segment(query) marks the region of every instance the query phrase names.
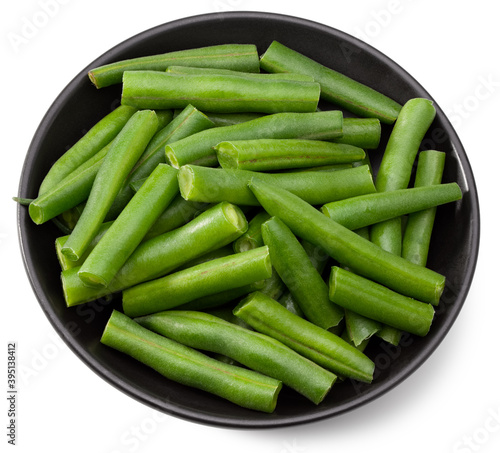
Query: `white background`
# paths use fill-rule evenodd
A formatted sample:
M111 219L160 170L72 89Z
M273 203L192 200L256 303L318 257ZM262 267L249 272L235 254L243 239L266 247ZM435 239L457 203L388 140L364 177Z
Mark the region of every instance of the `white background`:
M3 64L0 73L1 156L0 201L1 349L6 371L6 351L8 340L18 341L19 367L25 375L19 391L17 452L33 452L47 446L53 452L147 452L151 451L301 453L340 451L347 452L500 452L500 411L498 338L500 311L498 291L498 201L500 68L498 47L500 34L494 1L461 2L422 0L297 1L213 0L182 1L52 0L59 6L20 43L13 42L13 35L23 36L23 25L41 15L43 0L3 2L0 33ZM401 65L428 90L452 121L464 145L475 174L480 198L482 231L480 256L473 284L463 310L447 337L428 361L401 385L372 403L337 418L303 426L267 431L247 431L213 428L162 415L119 392L95 375L61 342L41 310L29 284L22 264L16 229L16 205L10 198L15 195L26 150L42 117L60 91L87 64L119 42L148 28L182 17L225 10L267 11L294 15L321 22L364 39ZM7 403L2 397L0 451L7 445ZM6 387L6 372L1 372L1 388Z

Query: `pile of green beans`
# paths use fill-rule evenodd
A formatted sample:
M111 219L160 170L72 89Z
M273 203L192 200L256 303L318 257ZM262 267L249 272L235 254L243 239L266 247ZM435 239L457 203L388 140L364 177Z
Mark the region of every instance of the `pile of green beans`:
M433 121L436 111L429 99L409 99L402 105L385 95L274 41L260 58L253 44L232 44L182 50L116 62L90 70L88 76L97 89L122 82L122 104L104 117L54 163L33 198L15 197L16 201L27 206L35 224L56 223L66 232L54 241L61 270L62 291L68 309L104 297L121 297L121 310L113 310L101 338L101 343L133 358L171 380L212 393L250 410L273 413L283 384L318 405L347 378L369 384L374 380L375 364L369 357L373 339L397 344L403 331L423 337L430 331L446 277L426 267L437 206L461 200L462 191L456 182L441 183L446 153L436 150L420 151L422 141ZM389 138L379 170L374 172L368 155L379 148L384 128ZM333 105L317 110L319 97ZM409 187L417 161L414 187ZM345 118L342 108L356 115Z

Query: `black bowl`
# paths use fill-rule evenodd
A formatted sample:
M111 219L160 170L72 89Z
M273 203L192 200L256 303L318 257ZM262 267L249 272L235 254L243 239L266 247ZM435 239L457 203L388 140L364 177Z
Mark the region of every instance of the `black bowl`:
M479 207L473 175L464 150L450 123L437 104L437 116L422 144L422 149L438 149L447 153L444 182L457 181L463 191L463 199L459 202L439 207L427 266L447 276L447 285L430 332L425 338L404 336L399 347L390 347L382 342L372 341L366 352L376 363L375 379L371 385L346 381L335 386L330 395L318 407L286 388L281 394L274 414L264 414L241 408L215 396L171 382L147 367L120 353L100 344L99 340L112 309L120 307L119 297L112 301L100 300L70 309L66 308L59 278L60 270L54 251L54 240L60 234L52 222L38 227L31 221L25 207L19 206L18 221L21 248L29 279L42 308L55 329L72 350L95 372L128 395L160 411L193 421L216 426L258 428L283 426L320 420L361 406L386 392L401 382L419 367L438 346L454 322L466 298L476 265L479 242ZM143 32L114 47L82 70L61 93L45 115L32 140L22 172L19 196L35 197L42 179L52 163L90 127L119 104L121 87L117 86L96 90L87 78L87 71L93 67L128 58L177 50L226 43L255 43L262 54L273 39L392 97L401 104L413 97L433 98L413 78L394 62L370 46L344 33L321 24L293 17L266 13L237 12L195 16L168 23ZM382 143L379 149L370 153L376 171L390 130L384 126Z

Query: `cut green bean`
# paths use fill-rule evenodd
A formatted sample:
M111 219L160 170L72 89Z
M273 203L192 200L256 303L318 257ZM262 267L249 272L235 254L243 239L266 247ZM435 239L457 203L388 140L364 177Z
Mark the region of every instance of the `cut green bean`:
M330 298L332 302L369 318L383 323L398 329L424 337L429 331L434 315L434 310L432 305L404 296L370 280L338 267L334 266L330 278Z
M370 341L370 339L366 339L359 344L358 346L354 345L354 344L350 338L347 329L345 329L341 335L341 338L345 341L353 346L358 350L363 353Z
M14 201L17 203L18 203L23 206L29 206L29 204L35 199L31 198L15 197L12 197L13 201Z
M387 326L383 326L382 324L353 312L349 310L345 310L345 331L350 343L354 345L358 349L368 342L369 338L381 331L384 328L390 328ZM370 240L369 227L364 227L359 229L355 230L356 233L365 239ZM350 269L346 268L344 269L348 270Z
M258 139L256 140L246 140L224 141L214 147L219 162L222 168L258 171L267 171L298 168L305 168L324 165L351 163L365 158L365 152L360 148L349 145L316 140L278 139Z
M180 194L178 194L164 212L160 216L152 226L146 235L144 239L147 240L178 228L188 223L198 215L215 205L199 202L192 202L184 200Z
M254 331L254 329L249 325L241 319L234 315L233 310L236 305L229 304L225 306L207 310L208 311L203 312L211 315L250 331ZM153 315L149 315L149 317L154 317L158 316L160 318L162 315L162 313L172 313L175 311L173 310ZM136 318L136 321L140 323L142 319L149 318L144 316L143 318Z
M320 209L324 214L349 229L354 230L380 222L385 220L459 200L463 197L460 187L455 183L448 183L436 185L418 187L407 189L402 189L386 192L379 192L350 198L326 204Z
M145 315L173 308L201 297L244 286L270 277L272 269L269 257L269 251L267 247L260 248L203 263L188 269L183 270L152 281L143 283L124 290L122 299L124 313L133 317Z
M395 346L398 346L401 339L403 333L401 330L388 325L382 325L382 327L375 335L385 341Z
M344 311L330 303L328 296L328 287L312 263L298 240L284 223L279 218L273 217L262 225L262 235L264 243L268 246L272 264L306 317L311 322L325 329L335 327L343 319Z
M103 118L96 124L79 140L53 164L41 184L39 190L39 197L51 189L77 168L93 156L114 139L132 116L138 110L129 106L119 106Z
M304 172L315 171L330 172L340 170L348 169L353 167L354 163L352 164L342 164L328 165L298 169L288 170L288 172Z
M183 310L198 311L202 310L203 311L226 306L229 303L236 301L249 294L262 288L265 280L255 282L241 287L235 288L199 298L182 305L176 308Z
M269 214L265 211L261 211L252 218L249 222L247 231L234 242L233 248L236 253L246 251L263 246L264 244L262 237L262 232L261 228L262 224L270 218Z
M311 204L318 205L359 195L370 193L375 191L372 177L367 166L340 170L333 172L262 173L243 170L235 170L187 165L179 169L179 186L181 194L185 200L215 203L224 200L240 205L259 206L259 202L252 192L248 187L248 183L254 176L287 190Z
M33 201L31 203L29 207L29 213L32 220L37 224L42 224L75 207L86 200L89 196L97 174L103 162L105 157L113 142L111 142L68 175Z
M316 82L306 82L264 79L253 79L239 76L214 74L180 75L155 71L125 71L123 75L123 86L121 104L143 109L168 109L183 108L190 104L201 110L224 113L245 112L277 113L286 112L314 112L319 101L320 87Z
M134 319L141 325L168 338L193 348L222 354L231 358L251 369L276 379L303 395L316 404L320 403L329 391L336 379L335 375L294 351L280 342L266 335L241 327L209 314L200 312L172 310Z
M171 74L190 75L213 74L211 75L229 75L247 78L257 80L276 80L295 81L304 82L314 82L313 77L303 74L293 74L289 73L279 74L253 73L216 68L205 68L182 66L169 66L166 70L166 72Z
M207 112L207 117L214 123L216 127L232 126L233 125L238 124L260 118L266 115L261 113L248 112L240 113L223 113Z
M211 166L216 166L218 162L213 147L223 141L271 138L283 138L329 140L342 135L343 116L341 111L329 111L327 112L299 113L280 113L268 115L249 121L229 126L215 128L203 131L171 144L166 147L167 160L173 166L177 168L187 164Z
M308 256L312 264L317 271L322 274L327 262L330 258L326 252L320 248L304 240L300 240L301 244ZM279 303L293 313L303 318L304 314L288 289L277 299Z
M89 245L85 253L81 256L79 260L75 261L69 260L61 251L61 249L64 245L69 237L69 233L68 235L58 237L55 242L56 252L57 257L62 270L70 269L71 268L81 266L90 253L96 245L113 223L111 220L110 222L106 222L101 225L98 232Z
M59 215L59 219L67 225L70 230L73 230L81 216L86 204L86 200L85 202L80 203L76 206L64 212Z
M190 268L199 264L205 263L222 257L226 257L234 253L233 247L231 245L227 245L217 249L209 251L209 252L194 259L188 262L177 268L177 272L183 270Z
M375 184L378 192L383 192L407 188L410 179L413 166L420 145L436 114L432 101L422 98L414 98L405 103L390 135L376 178ZM371 241L394 254L401 255L402 232L400 219L391 219L372 226L371 231Z
M154 135L142 155L138 160L124 182L120 191L117 195L106 217L107 221L116 218L133 196L133 190L130 185L135 181L148 177L158 164L166 162L165 151L165 146L169 143L171 143L203 130L214 127L214 123L210 120L202 113L193 107L189 105L172 121Z
M226 399L238 405L251 409L270 413L274 411L282 383L277 380L256 372L240 367L229 365L208 357L202 353L151 331L141 326L120 312L114 310L105 328L100 342L130 356L155 370L167 378L185 385L203 390Z
M73 306L96 299L165 275L187 262L210 251L229 244L247 230L247 221L239 208L228 203L221 203L206 211L185 225L174 230L145 241L136 249L106 288L92 288L85 286L78 276L79 267L74 268L63 271L61 275L64 295L67 306Z
M98 171L83 213L62 250L69 259L78 260L95 236L123 183L127 175L145 149L149 141L157 130L158 122L155 112L146 110L135 113L120 132L113 142Z
M249 185L263 207L270 215L278 217L291 229L294 234L322 248L333 258L343 265L350 267L353 271L379 282L398 292L425 302L437 304L444 289L445 277L436 272L410 262L381 249L374 244L330 219L292 193L254 177Z
M401 105L383 94L313 60L285 46L274 40L260 59L260 65L262 69L272 73L281 72L299 73L310 75L321 85L321 98L334 103L362 117L374 117L385 123L391 124L395 121L401 109Z
M350 339L355 347L357 347L370 338L382 329L382 324L352 311L345 309L345 318L346 330Z
M431 236L436 212L436 208L430 208L410 215L408 221L403 238L402 251L402 256L407 259L417 264L426 266ZM415 187L421 187L440 184L444 169L445 157L445 153L431 150L432 151L422 151L419 155L415 180Z
M234 310L234 314L242 319L259 332L272 337L323 367L337 374L366 382L371 382L374 370L374 363L365 355L336 335L319 327L312 323L293 314L274 300L256 291L241 301Z
M119 61L95 68L89 71L88 76L97 89L115 84L121 83L124 71L141 70L148 70L165 71L167 67L172 65L183 66L208 67L220 68L248 72L259 72L258 54L255 45L237 44L225 44L177 51Z
M344 118L343 129L343 134L341 137L330 140L336 143L341 143L359 147L363 149L376 149L379 145L381 137L381 127L380 120L373 118L350 118Z
M86 259L78 273L83 282L90 286L107 286L140 243L151 226L172 200L178 192L177 171L167 164L158 164L147 180L126 206Z

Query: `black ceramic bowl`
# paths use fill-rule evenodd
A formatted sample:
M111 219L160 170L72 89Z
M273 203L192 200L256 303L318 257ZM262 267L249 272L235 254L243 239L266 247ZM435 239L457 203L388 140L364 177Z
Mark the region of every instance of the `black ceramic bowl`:
M465 300L473 275L477 258L479 239L479 208L473 176L466 154L454 130L437 104L437 116L422 145L423 149L437 149L447 152L444 182L457 181L463 191L463 199L459 202L443 206L438 209L428 266L447 276L447 285L430 332L424 339L407 335L396 349L373 340L366 352L376 363L375 379L371 386L347 381L336 385L324 402L317 406L287 388L282 391L274 414L265 414L241 408L215 396L171 382L147 367L120 353L100 344L99 339L113 307L120 308L120 300L108 301L101 300L70 309L66 308L59 279L60 272L54 249L54 240L60 234L52 223L36 226L29 218L27 208L20 206L18 213L20 243L28 276L42 308L55 329L74 352L95 372L128 395L160 411L197 422L228 427L275 427L320 420L361 406L386 392L401 382L419 367L438 346L454 322ZM431 97L420 84L394 62L370 46L342 32L320 24L293 17L266 13L237 12L195 16L168 23L143 32L114 47L82 70L61 93L47 112L35 134L26 158L20 183L20 197L35 197L42 179L51 165L82 133L119 104L121 86L96 90L87 78L89 68L128 58L223 43L255 43L262 54L272 40L276 40L312 58L384 93L402 103L413 97ZM390 128L385 128L380 149L369 153L376 171Z

